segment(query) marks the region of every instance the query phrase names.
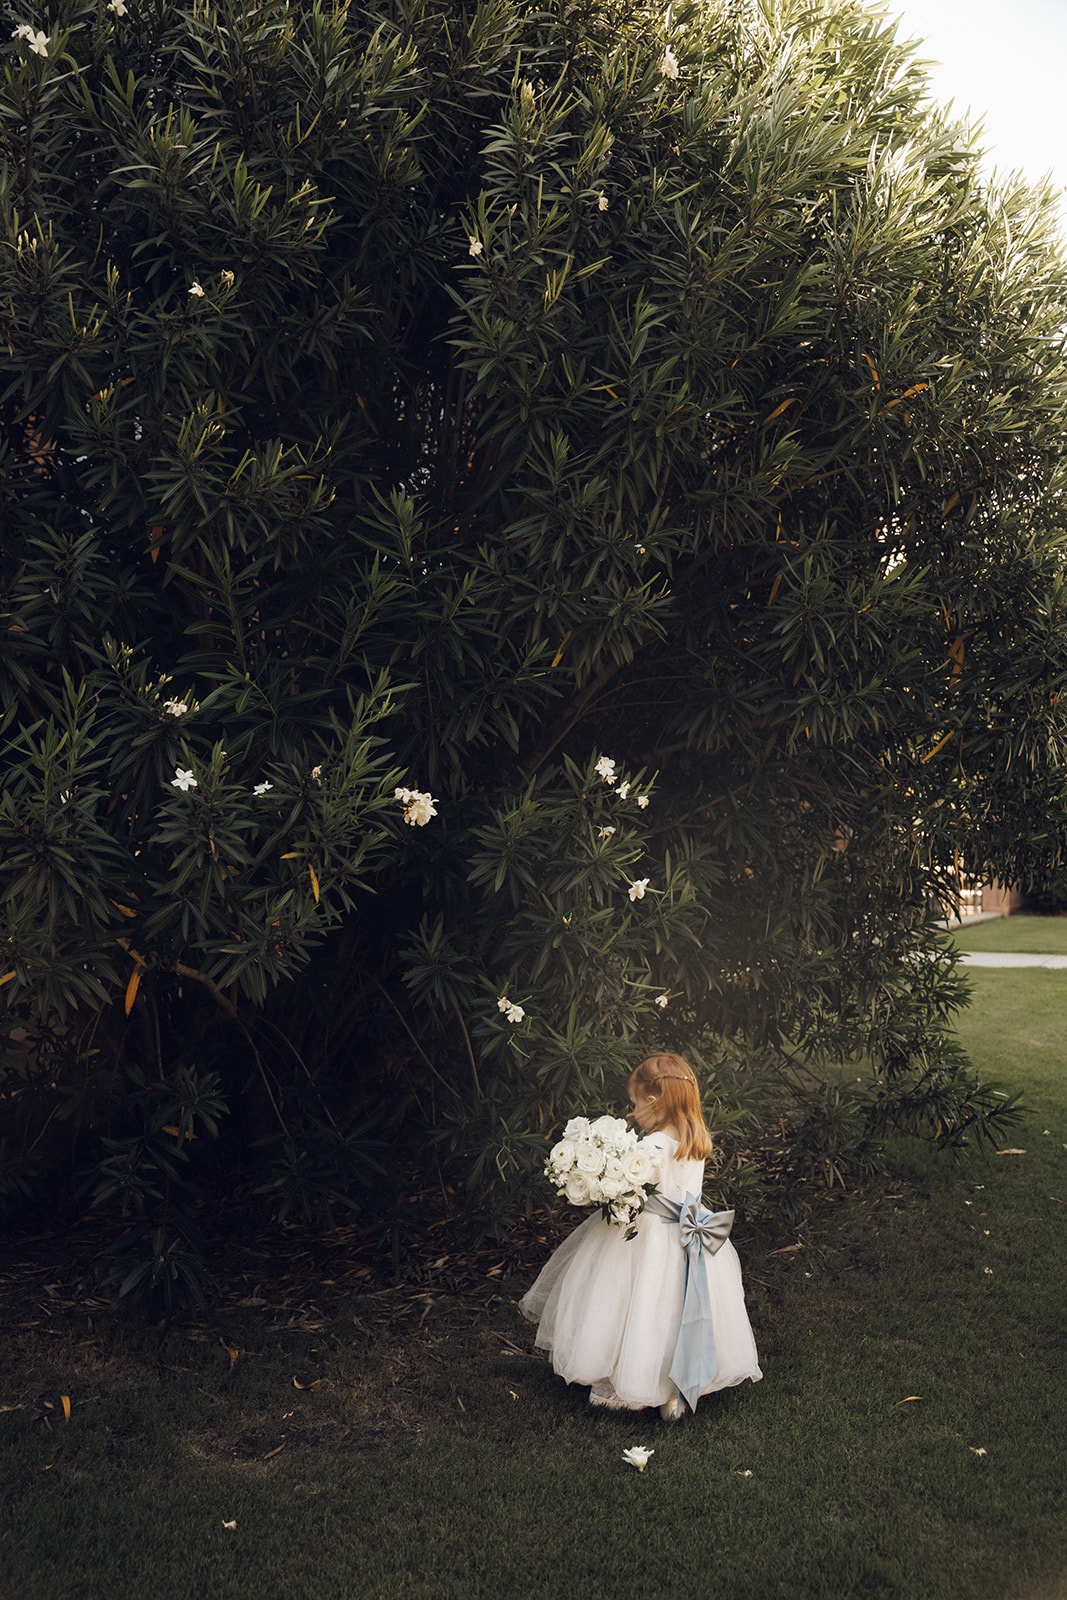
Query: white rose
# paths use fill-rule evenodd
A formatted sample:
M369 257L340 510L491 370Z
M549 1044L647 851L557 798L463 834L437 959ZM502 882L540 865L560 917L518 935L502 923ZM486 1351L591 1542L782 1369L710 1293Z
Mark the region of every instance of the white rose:
M568 1200L572 1203L579 1206L588 1204L590 1199L590 1188L589 1181L583 1173L576 1171L571 1174L567 1181L564 1192Z
M650 1181L653 1168L653 1163L648 1153L639 1148L628 1155L624 1162L624 1169L625 1175L631 1186L636 1189L645 1183Z
M599 1183L599 1199L608 1201L616 1199L628 1190L630 1186L624 1176L610 1173L602 1178Z
M595 1176L602 1171L604 1164L603 1154L597 1147L590 1145L585 1145L578 1148L576 1159L576 1166L582 1173Z
M625 1124L622 1119L618 1119L604 1114L591 1123L590 1133L594 1136L604 1140L613 1140L616 1134L621 1131L625 1131Z
M576 1117L569 1120L563 1131L563 1140L575 1140L589 1133L589 1121L583 1117Z
M578 1148L577 1144L571 1140L564 1139L553 1148L550 1154L550 1158L553 1168L563 1175L573 1169L577 1158Z

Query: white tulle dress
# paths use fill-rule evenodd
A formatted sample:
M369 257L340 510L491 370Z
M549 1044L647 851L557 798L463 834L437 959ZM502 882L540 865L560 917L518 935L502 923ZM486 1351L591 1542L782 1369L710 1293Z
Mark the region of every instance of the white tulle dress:
M676 1227L647 1212L637 1217L637 1237L627 1240L625 1228L606 1222L598 1210L575 1229L553 1254L519 1305L524 1316L538 1325L534 1344L550 1353L553 1369L569 1383L613 1388L618 1400L631 1407L662 1406L676 1401L677 1391L669 1373L682 1315L685 1257ZM713 1255L705 1250L701 1259L707 1275L718 1370L704 1394L763 1377L745 1304L739 1259L729 1239ZM673 1159L677 1141L665 1133L652 1133L642 1143L657 1160L652 1176L664 1197L678 1201L701 1192L704 1162Z

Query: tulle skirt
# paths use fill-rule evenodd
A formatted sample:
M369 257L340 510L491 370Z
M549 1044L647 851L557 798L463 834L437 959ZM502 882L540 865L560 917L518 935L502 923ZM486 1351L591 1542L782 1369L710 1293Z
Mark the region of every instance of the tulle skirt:
M627 1241L624 1229L608 1223L596 1212L573 1231L555 1251L520 1304L521 1313L537 1325L535 1345L549 1352L554 1370L569 1383L588 1385L611 1383L619 1399L632 1406L658 1406L673 1401L677 1391L669 1376L682 1313L685 1261L676 1226L645 1212L637 1220L638 1236ZM730 1240L713 1255L705 1252L702 1259L708 1282L718 1370L706 1393L762 1378L754 1338L746 1311L739 1259Z

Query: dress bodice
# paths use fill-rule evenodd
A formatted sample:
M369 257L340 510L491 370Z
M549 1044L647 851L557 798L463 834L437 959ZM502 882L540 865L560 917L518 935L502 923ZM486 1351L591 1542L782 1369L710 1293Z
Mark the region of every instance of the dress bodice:
M643 1143L655 1161L653 1178L660 1193L670 1200L683 1201L688 1193L699 1197L702 1189L705 1163L700 1159L675 1160L674 1153L677 1148L677 1141L671 1136L661 1131L647 1135Z

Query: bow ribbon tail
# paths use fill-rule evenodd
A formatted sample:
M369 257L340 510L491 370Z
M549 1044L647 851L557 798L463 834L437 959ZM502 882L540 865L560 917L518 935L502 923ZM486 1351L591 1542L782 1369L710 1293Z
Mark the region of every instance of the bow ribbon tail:
M686 1250L686 1269L681 1322L669 1375L691 1411L695 1411L699 1396L710 1386L718 1371L718 1365L706 1271L703 1262L703 1247L698 1235L694 1233Z

